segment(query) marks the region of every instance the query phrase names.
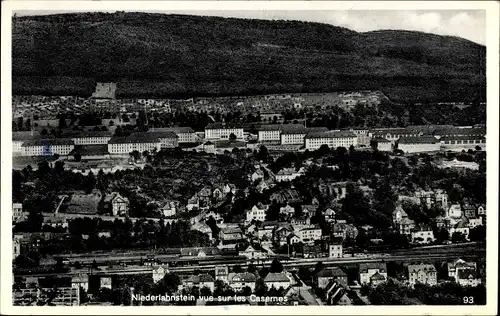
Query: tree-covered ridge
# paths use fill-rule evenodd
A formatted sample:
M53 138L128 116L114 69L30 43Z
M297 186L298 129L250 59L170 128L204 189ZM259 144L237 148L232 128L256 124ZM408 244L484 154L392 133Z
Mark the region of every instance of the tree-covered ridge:
M392 31L360 33L326 24L292 21L251 20L228 18L117 12L119 13L89 13L26 17L16 18L13 28L13 58L14 94L30 94L41 92L45 94L69 94L90 95L95 80L107 80L119 82L118 95L181 95L198 94L213 95L324 91L351 89L380 89L394 99L404 99L410 96L415 99L471 99L484 97L485 47L462 39L415 32Z

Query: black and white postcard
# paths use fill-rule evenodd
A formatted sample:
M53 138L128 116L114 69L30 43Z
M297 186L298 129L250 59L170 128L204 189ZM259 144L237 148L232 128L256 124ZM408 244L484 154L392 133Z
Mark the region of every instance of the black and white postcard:
M249 314L284 315L387 314L408 315L492 315L497 313L498 225L498 2L397 2L235 1L223 2L7 1L2 3L2 298L2 314L161 314L224 315Z

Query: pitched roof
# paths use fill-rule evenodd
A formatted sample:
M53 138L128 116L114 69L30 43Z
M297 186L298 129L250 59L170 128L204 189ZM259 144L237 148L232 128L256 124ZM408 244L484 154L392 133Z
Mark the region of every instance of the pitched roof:
M202 274L198 275L192 275L188 278L187 282L197 283L204 282L214 282L214 278L211 275L207 274Z
M347 277L347 275L344 271L337 267L332 267L334 268L325 269L317 273L317 278L324 277L328 278L333 277Z
M33 146L46 146L65 145L74 145L74 141L68 138L53 138L51 139L33 139L27 140L23 142L22 147Z
M457 271L457 278L460 279L476 279L480 278L479 273L476 269L461 269Z
M256 275L248 272L245 272L241 273L229 273L228 278L228 282L255 282L257 279Z
M257 130L262 131L280 131L285 133L302 132L307 132L307 130L304 125L300 124L265 124L267 125L263 125Z
M137 132L139 133L134 133L129 136L113 136L109 142L110 144L117 143L158 143L159 141L158 137L149 133Z
M283 273L268 273L268 275L264 278L264 282L290 282L290 280L288 276Z
M369 269L377 269L383 272L387 272L387 267L386 263L379 263L373 262L375 263L360 263L359 266L359 273L367 273Z
M383 275L378 272L377 272L371 276L370 279L371 280L384 280L386 279Z
M70 136L73 138L77 138L94 137L111 137L112 135L113 134L109 131L81 131Z
M163 132L172 131L178 134L183 133L194 133L194 130L190 127L168 127L166 128L155 128L150 130L150 132Z
M206 130L211 129L243 129L243 127L237 124L230 124L214 123L210 123L212 124L208 124L205 128Z
M398 143L401 144L434 144L438 142L436 138L432 136L428 136L424 135L425 136L413 136L403 137L399 138Z
M344 138L349 137L354 138L358 137L352 132L348 131L313 131L308 133L308 134L304 137L309 139L314 138Z
M408 269L409 273L415 273L421 271L421 270L425 272L436 272L436 269L434 265L430 264L419 264L415 265L408 265Z

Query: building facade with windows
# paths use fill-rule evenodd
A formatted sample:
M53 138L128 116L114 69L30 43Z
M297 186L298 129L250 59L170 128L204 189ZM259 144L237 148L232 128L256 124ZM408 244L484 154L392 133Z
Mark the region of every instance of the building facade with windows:
M110 132L106 131L89 131L87 132L83 132L79 134L72 137L72 141L73 140L75 145L91 145L108 144L112 137Z
M218 123L213 124L209 124L205 129L205 139L214 140L226 140L230 139L230 135L233 134L235 135L237 139L243 139L244 135L243 128L234 126L229 126Z
M409 277L408 279L410 285L414 285L417 283L427 284L432 286L437 284L437 272L435 266L431 264L420 264L416 265L409 265L408 268Z
M46 139L28 140L23 142L22 146L22 156L51 156L55 154L62 155L68 155L74 148L74 143L71 139L63 138L59 138L55 139Z
M357 146L357 136L353 133L349 131L329 131L325 132L311 132L305 136L305 148L309 150L315 150L320 148L321 146L326 145L331 148L343 147L348 148L352 145L353 146Z
M114 137L109 141L108 146L108 152L111 154L117 154L121 155L125 154L129 154L130 152L137 151L142 154L145 151L151 151L155 150L159 151L161 148L161 143L158 137L151 135L144 134L133 134L129 136L118 137Z
M405 153L431 152L440 150L441 146L438 140L433 136L418 136L414 137L400 137L397 141L397 148Z

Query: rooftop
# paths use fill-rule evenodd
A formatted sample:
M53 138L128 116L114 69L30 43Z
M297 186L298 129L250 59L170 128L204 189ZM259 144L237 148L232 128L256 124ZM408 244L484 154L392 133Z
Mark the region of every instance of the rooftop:
M387 270L387 265L384 263L379 263L373 262L375 263L360 263L359 266L359 271L360 273L364 273L368 272L369 269L377 269L381 271L382 272L386 272Z
M71 139L67 138L55 138L51 139L34 139L26 140L22 145L22 147L33 146L44 146L65 145L74 145L74 143Z
M408 269L409 273L415 273L420 271L429 272L436 272L436 269L434 265L430 264L419 264L417 265L408 265Z
M317 275L317 277L328 277L326 278L335 277L347 277L347 275L344 271L337 267L332 268L321 270Z
M290 282L290 280L288 276L287 276L283 273L270 273L264 278L264 282Z
M129 136L119 136L121 137L115 136L110 139L109 144L116 143L158 143L159 141L158 137L149 133L142 133L136 132L138 133L134 133Z
M306 138L344 138L349 137L354 138L358 137L352 132L348 131L313 131L308 133L305 137Z
M438 140L433 136L432 136L426 135L428 136L417 136L413 137L413 136L399 138L398 143L401 144L434 144L438 142Z

